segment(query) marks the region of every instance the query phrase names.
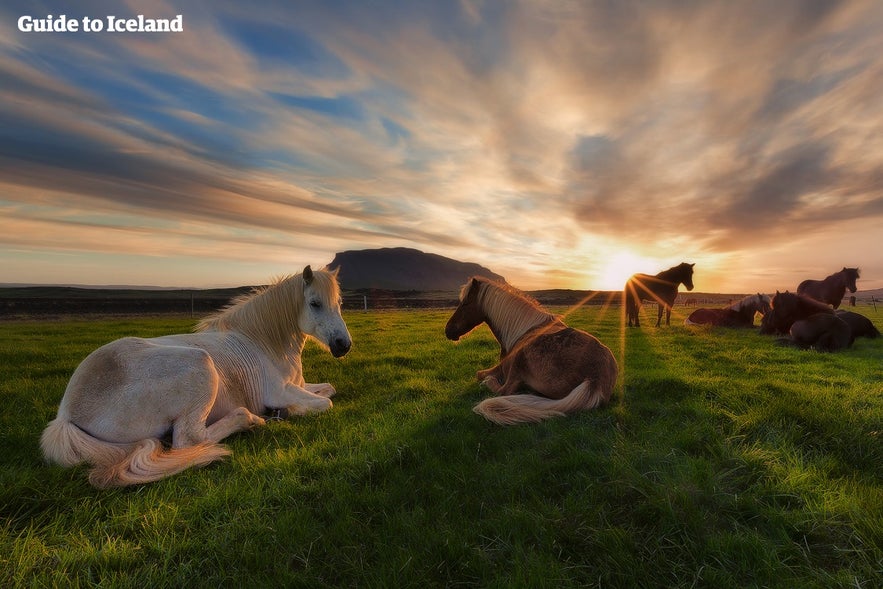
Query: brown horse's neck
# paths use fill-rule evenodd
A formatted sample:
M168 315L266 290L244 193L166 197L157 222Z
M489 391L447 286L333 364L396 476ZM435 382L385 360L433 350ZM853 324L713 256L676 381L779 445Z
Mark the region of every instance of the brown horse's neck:
M839 272L831 276L822 281L827 283L829 280L832 285L832 296L829 297L838 301L843 298L847 289L847 278L844 272Z
M480 296L480 303L485 312L486 322L499 343L501 347L501 356L506 355L526 333L541 325L557 320L555 316L547 312L531 301L494 285L486 284Z

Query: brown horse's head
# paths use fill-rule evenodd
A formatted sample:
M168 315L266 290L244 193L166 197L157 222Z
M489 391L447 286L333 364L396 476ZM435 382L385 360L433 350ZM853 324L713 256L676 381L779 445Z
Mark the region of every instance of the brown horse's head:
M806 318L812 314L821 313L833 314L833 309L827 305L806 296L787 291L783 293L777 291L771 302L772 311L765 315L762 324L761 333L787 333L794 322Z
M851 293L855 293L857 289L856 281L860 278L860 273L858 268L848 268L844 267L842 271L845 278L846 287L848 288Z
M688 291L692 291L694 287L693 280L693 275L695 263L682 263L677 267L677 276L680 282L682 282Z
M479 293L481 289L481 284L478 278L473 277L462 287L460 295L460 303L448 321L445 328L445 335L450 340L455 341L479 325L486 320L485 311L479 303Z

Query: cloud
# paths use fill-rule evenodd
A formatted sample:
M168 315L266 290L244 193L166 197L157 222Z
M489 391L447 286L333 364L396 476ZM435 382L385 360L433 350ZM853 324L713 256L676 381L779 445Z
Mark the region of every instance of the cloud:
M270 247L302 235L330 250L403 244L479 261L512 277L523 267L535 276L552 276L562 262L576 266L581 256L628 245L660 258L723 257L758 247L785 247L795 235L828 231L883 214L883 59L883 8L861 1L704 2L464 2L445 6L432 2L340 2L263 3L260 10L241 3L130 3L124 7L96 2L71 7L50 2L43 9L75 16L127 11L162 16L184 15L185 33L173 35L25 35L9 28L31 5L13 2L0 7L0 172L5 183L0 205L21 223L43 223L32 237L14 233L32 248L61 248L58 240L39 240L56 223L70 243L98 250L100 228L111 226L132 237L132 250L149 251L150 236L183 239L174 223L185 223L187 236L222 249L227 239ZM569 281L580 273L569 269L554 275Z

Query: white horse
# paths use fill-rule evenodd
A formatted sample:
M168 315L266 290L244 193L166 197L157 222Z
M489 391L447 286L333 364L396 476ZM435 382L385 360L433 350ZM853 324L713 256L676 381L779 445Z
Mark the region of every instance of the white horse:
M47 460L68 467L83 463L93 464L88 480L98 488L153 482L193 466L203 465L229 455L229 450L218 442L230 435L265 423L259 415L273 409L285 409L290 414L301 415L329 410L335 389L329 384L305 384L300 356L308 335L328 347L335 358L345 355L351 347L351 338L340 312L340 294L336 272L314 271L307 265L302 274L286 277L263 289L235 300L229 307L201 321L195 333L145 339L132 337L116 340L92 352L75 370L64 393L57 416L42 433L41 446ZM164 448L160 440L171 434L171 448Z

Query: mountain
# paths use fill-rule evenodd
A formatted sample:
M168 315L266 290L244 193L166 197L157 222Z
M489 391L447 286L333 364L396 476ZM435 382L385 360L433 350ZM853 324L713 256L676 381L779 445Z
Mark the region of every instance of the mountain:
M362 250L354 250L337 253L332 261L328 266L329 270L339 269L338 277L342 288L347 290L368 289L380 289L406 291L428 291L432 290L457 291L472 275L480 275L503 281L503 277L478 264L462 262L435 254L425 253L416 249L399 247Z

